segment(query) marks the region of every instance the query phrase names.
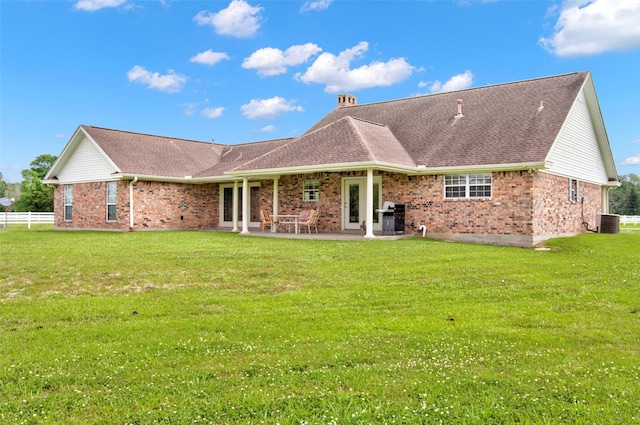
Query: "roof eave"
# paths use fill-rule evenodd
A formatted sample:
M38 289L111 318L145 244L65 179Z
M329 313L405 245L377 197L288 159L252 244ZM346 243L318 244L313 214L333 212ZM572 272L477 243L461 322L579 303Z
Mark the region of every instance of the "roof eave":
M226 176L231 177L241 178L249 176L254 177L274 176L290 174L299 174L319 172L329 172L352 171L371 169L382 171L401 173L410 175L427 174L465 173L476 172L507 171L514 171L529 170L536 171L547 167L544 161L540 162L532 162L508 164L493 164L466 166L427 167L423 165L414 166L394 164L378 161L363 162L313 165L315 166L292 167L233 171L225 173Z
M149 175L134 173L123 173L119 175L120 179L125 180L132 180L136 179L140 181L152 181L156 182L177 183L189 183L196 184L209 183L215 181L213 178L194 178L190 176L185 176L181 177L171 176Z
M443 174L466 173L494 172L497 171L535 171L546 168L547 164L543 161L541 162L528 162L520 163L498 164L470 165L461 165L438 167L427 167L423 165L419 165L414 169L416 170L415 174Z
M335 172L373 169L406 173L416 169L414 166L407 166L377 161L366 161L364 162L336 163L337 164L323 164L308 166L284 167L262 169L229 171L224 174L231 177L260 176L298 174L320 172Z

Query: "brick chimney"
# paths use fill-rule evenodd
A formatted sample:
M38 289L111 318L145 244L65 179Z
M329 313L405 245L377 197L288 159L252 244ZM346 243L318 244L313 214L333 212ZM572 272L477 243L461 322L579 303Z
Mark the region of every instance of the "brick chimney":
M357 97L353 95L347 94L340 94L337 96L338 106L339 108L353 106L357 105Z

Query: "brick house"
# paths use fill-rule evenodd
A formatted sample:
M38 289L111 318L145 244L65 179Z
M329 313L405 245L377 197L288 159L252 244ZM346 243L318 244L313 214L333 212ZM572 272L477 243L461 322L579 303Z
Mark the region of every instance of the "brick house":
M596 214L608 212L608 190L618 185L617 173L590 72L589 71L358 106L355 96L338 94L338 106L299 137L231 145L186 140L80 125L44 179L55 187L55 229L141 230L146 229L227 229L246 234L260 229L260 210L293 214L308 208L320 210L320 232L364 231L364 238L372 239L382 231L382 214L378 211L386 201L405 205L405 231L412 232L424 225L430 237L448 240L530 247L548 238L578 234L596 226Z

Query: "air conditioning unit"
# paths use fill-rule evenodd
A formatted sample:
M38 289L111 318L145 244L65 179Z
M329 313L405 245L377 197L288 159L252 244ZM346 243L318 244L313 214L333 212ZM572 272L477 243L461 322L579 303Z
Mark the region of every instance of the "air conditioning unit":
M614 234L619 233L619 224L620 216L616 214L597 214L597 226L599 233Z

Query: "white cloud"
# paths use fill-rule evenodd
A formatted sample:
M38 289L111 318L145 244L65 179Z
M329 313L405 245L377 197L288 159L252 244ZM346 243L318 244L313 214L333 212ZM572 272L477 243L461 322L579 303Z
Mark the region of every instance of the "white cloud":
M434 81L436 82L428 83L420 82L419 87L424 87L429 86L429 93L440 93L460 90L465 89L471 87L473 80L473 75L471 71L468 70L463 73L455 75L448 80L443 84L438 80Z
M195 108L197 105L197 103L184 103L180 105L180 106L184 108L183 113L186 116L193 116L194 114Z
M312 43L308 43L303 45L295 45L290 47L285 51L275 48L263 48L256 51L243 61L242 67L246 69L256 69L259 75L264 76L273 76L286 73L288 66L294 66L308 61L310 57L322 51L320 47Z
M129 81L145 85L149 88L170 93L178 93L186 83L188 77L176 73L175 71L170 69L167 74L161 76L158 72L152 73L141 66L137 65L127 72L127 76Z
M202 115L208 118L213 119L220 117L223 113L225 109L224 107L209 107L211 108L206 108L201 111Z
M265 132L272 132L276 130L276 126L274 125L268 125L261 128L260 131Z
M223 9L216 13L212 13L207 11L201 11L194 17L194 21L199 25L212 25L217 34L231 36L239 38L248 38L254 36L260 27L260 22L261 18L260 13L264 8L257 6L252 6L244 0L232 0L227 8Z
M389 86L403 81L411 75L414 69L404 58L391 59L387 62L381 62L375 61L369 64L353 69L349 68L354 59L360 58L368 49L368 42L361 42L352 48L344 50L336 56L330 53L322 53L307 70L304 74L298 73L295 78L299 81L306 83L317 83L326 85L325 92L332 93L381 86Z
M560 15L555 26L555 33L550 37L541 37L540 42L544 48L558 56L565 57L599 54L608 51L624 51L640 48L640 2L636 0L566 0L561 8Z
M633 156L632 156L625 159L622 164L625 165L640 165L640 154L637 155Z
M193 62L202 64L212 66L221 61L230 59L226 53L222 52L213 52L212 50L208 50L200 53L190 58L190 61Z
M112 8L117 7L126 3L126 0L78 0L74 6L75 9L92 12L105 8Z
M328 9L328 8L334 0L308 0L300 7L300 12L304 12L324 10Z
M296 106L295 101L289 100L276 96L268 99L253 99L247 104L242 105L241 108L244 116L250 119L271 119L288 112L302 112L305 110L300 106Z

